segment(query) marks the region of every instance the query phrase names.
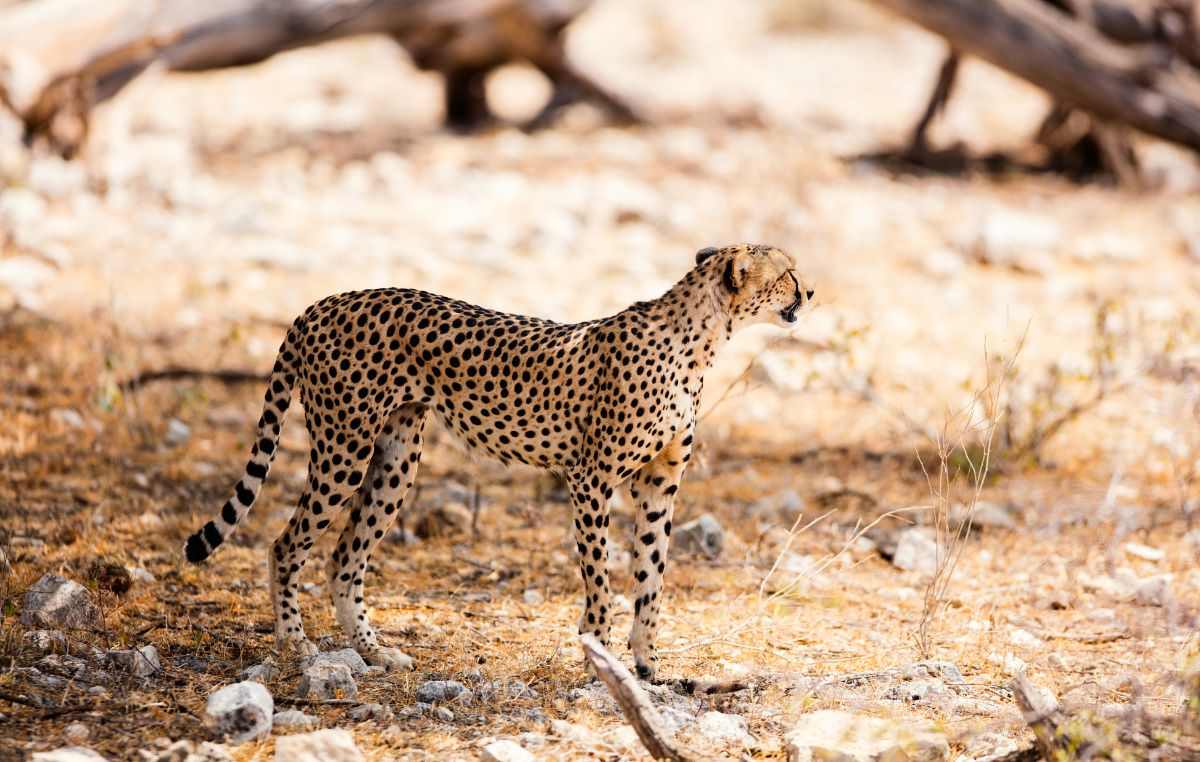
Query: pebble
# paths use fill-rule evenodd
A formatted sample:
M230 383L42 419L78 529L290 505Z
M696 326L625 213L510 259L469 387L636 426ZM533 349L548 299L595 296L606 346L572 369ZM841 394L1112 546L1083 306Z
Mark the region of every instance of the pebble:
M31 758L32 762L106 762L106 758L94 751L84 747L73 746L62 748L47 752L34 752Z
M329 699L352 698L358 694L358 688L350 668L344 664L331 662L319 662L304 669L297 691L299 698L320 699Z
M900 534L892 561L893 565L902 570L917 570L923 573L930 574L935 572L938 564L940 552L938 545L921 530L916 528L911 528Z
M534 762L535 758L531 753L515 742L510 740L497 740L484 747L480 756L481 762Z
M822 710L801 716L792 730L786 734L785 741L789 760L837 759L870 762L889 760L918 760L933 762L949 759L950 750L946 737L930 722L909 717L902 721L872 717L834 710Z
M719 557L723 549L724 541L724 534L722 526L712 514L706 513L696 519L676 528L671 538L671 544L673 548L681 552L699 554L711 559Z
M156 648L150 644L137 649L119 650L110 651L105 654L105 662L111 668L143 679L162 670L162 666Z
M377 703L367 703L350 709L347 713L347 717L352 720L358 722L372 720L382 722L389 722L393 719L394 715L393 711L387 706Z
M247 668L238 673L238 681L250 681L265 682L273 680L279 676L280 672L278 665L272 659L268 658L261 663Z
M276 762L362 762L364 757L356 745L352 734L348 731L340 729L324 729L308 733L288 735L276 739L274 758Z
M435 680L426 682L417 688L416 696L418 703L437 704L453 700L457 700L468 704L471 697L471 691L465 688L463 684L457 681Z
M37 650L42 652L55 651L65 651L67 647L67 641L63 632L56 630L33 630L24 633L22 637L27 641Z
M256 682L245 681L226 686L212 693L207 701L206 712L208 725L215 735L227 737L231 743L240 744L262 736L270 731L274 713L274 699L265 687Z
M97 626L100 620L100 611L93 602L91 593L81 585L64 577L46 573L25 593L20 621L23 626L33 629L79 629Z
M301 669L307 669L313 665L326 663L333 664L341 664L347 667L353 675L358 676L370 672L370 667L358 652L351 648L346 648L339 650L319 653L305 659L300 662Z
M298 710L291 709L274 713L272 720L272 727L300 727L318 724L318 718Z
M711 741L722 744L736 743L745 747L757 743L757 739L750 733L747 720L742 716L713 711L706 711L697 718L695 727L697 731Z
M177 419L170 419L167 424L167 428L164 437L164 443L169 446L177 446L185 444L190 440L191 434L191 430L189 426L183 422Z

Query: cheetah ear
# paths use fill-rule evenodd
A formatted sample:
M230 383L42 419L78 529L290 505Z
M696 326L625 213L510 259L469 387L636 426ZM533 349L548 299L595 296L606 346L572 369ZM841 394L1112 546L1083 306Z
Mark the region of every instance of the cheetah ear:
M695 258L696 264L699 265L710 258L716 255L719 251L716 247L707 247L698 251Z
M723 280L725 287L732 292L736 292L741 289L752 262L752 255L746 251L740 251L728 261L725 270Z

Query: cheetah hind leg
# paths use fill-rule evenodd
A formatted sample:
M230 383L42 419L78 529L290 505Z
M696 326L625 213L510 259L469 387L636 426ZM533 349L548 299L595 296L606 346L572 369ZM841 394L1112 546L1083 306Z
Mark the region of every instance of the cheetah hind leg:
M352 509L327 569L336 615L353 647L367 663L391 669L407 670L413 667L412 659L397 648L380 645L369 620L364 602L364 578L371 550L378 545L401 509L405 495L414 481L421 454L421 436L425 418L425 408L409 405L397 410L386 423L376 443L368 474L358 494L358 504Z

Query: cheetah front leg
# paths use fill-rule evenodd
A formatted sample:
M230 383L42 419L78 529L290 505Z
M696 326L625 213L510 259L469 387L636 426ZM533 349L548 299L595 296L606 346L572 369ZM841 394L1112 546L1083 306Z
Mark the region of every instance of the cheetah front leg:
M412 659L397 648L381 646L369 621L364 601L364 578L371 550L379 544L401 508L405 495L414 482L421 455L421 438L426 412L424 407L409 405L400 408L389 418L376 443L367 478L359 492L359 504L353 508L328 564L327 571L336 616L353 647L367 663L391 669L412 669Z
M633 621L628 644L634 656L638 676L643 680L654 681L658 668L656 645L664 574L666 566L675 494L690 455L692 436L690 432L668 444L654 460L644 466L631 480L630 490L635 506L635 537L632 553L636 584Z
M585 608L579 620L578 627L579 634L590 633L607 647L610 639L611 626L610 588L607 564L608 558L607 540L609 519L608 504L613 492L612 486L603 481L594 473L579 473L568 480L575 509L575 533L585 596Z

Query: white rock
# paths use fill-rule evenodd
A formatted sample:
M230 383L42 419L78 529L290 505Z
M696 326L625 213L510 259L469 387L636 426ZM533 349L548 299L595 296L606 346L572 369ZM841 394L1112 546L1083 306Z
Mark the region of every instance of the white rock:
M59 576L46 573L25 593L21 621L22 626L30 628L55 629L75 629L93 627L99 623L100 613L87 589L75 582Z
M426 682L419 686L416 693L416 698L419 703L436 704L456 700L467 703L471 697L471 692L462 683L455 681L436 680Z
M1157 562L1165 559L1165 551L1135 542L1126 542L1122 547L1125 553L1141 559L1153 562Z
M567 721L556 719L550 722L550 734L559 739L571 741L578 744L588 746L593 745L597 742L597 738L593 731L585 726Z
M167 425L167 429L164 436L164 442L169 446L176 446L184 444L190 439L191 434L191 430L189 426L183 422L176 419L170 419Z
M28 255L18 255L0 259L0 287L4 287L19 295L26 295L37 290L41 286L50 282L57 277L57 271L39 259Z
M927 537L924 532L916 528L910 528L902 533L899 538L892 562L896 567L905 570L918 570L924 573L931 574L936 571L939 558L939 549L936 543Z
M700 715L696 721L696 730L711 741L721 744L735 743L744 746L749 746L757 743L757 739L750 733L747 720L742 716L713 711L709 711Z
M90 731L87 726L79 722L72 722L63 730L64 734L68 740L74 743L79 744L85 741L90 735Z
M279 674L280 671L278 666L271 658L267 658L261 663L247 668L238 673L238 677L239 681L252 681L263 682L275 679Z
M87 173L83 161L67 161L56 155L48 155L34 159L30 164L28 176L29 185L47 198L54 198L74 194L87 189Z
M716 518L708 512L696 519L676 528L671 538L671 545L673 549L684 552L701 554L709 558L717 558L723 550L723 530Z
M223 745L210 742L202 742L187 759L186 762L235 762L232 756Z
M141 678L147 677L161 670L161 663L155 647L151 645L147 645L138 649L108 651L105 655L105 661L110 667Z
M498 740L484 747L480 756L481 762L534 762L535 758L530 752L511 740Z
M1166 606L1174 600L1171 589L1172 574L1162 574L1139 580L1136 586L1134 599L1137 604L1145 606Z
M951 279L959 275L966 267L966 263L960 254L948 248L932 249L921 258L920 263L923 270L930 275L945 280Z
M47 204L38 194L28 188L10 187L0 193L0 222L7 223L7 227L14 229L29 227L37 224L44 215Z
M453 721L455 717L454 713L446 707L442 706L437 706L434 711L434 715L439 719L446 722Z
M972 253L982 262L997 265L1018 267L1024 269L1037 269L1041 266L1038 257L1052 252L1059 247L1062 239L1062 228L1054 219L1041 215L1027 213L1012 209L998 209L989 213L968 237L968 244Z
M302 711L292 709L274 713L272 720L273 727L300 727L317 724L318 718L307 714Z
M524 590L522 597L524 603L531 606L538 605L544 602L544 597L538 590L531 588Z
M883 695L884 700L894 700L909 703L926 700L938 696L946 695L950 690L939 680L929 679L915 679L904 681L888 689Z
M368 673L370 668L358 652L351 648L346 648L341 650L319 653L301 661L301 669L307 669L316 664L328 663L333 664L341 664L349 668L352 674L356 676Z
M158 581L155 576L147 570L139 566L127 567L131 580L136 583L144 585L154 584Z
M1004 529L1015 529L1016 523L1012 515L1006 507L996 502L980 500L976 502L973 509L961 504L954 508L951 519L953 524L960 524L965 522L969 519L972 527Z
M362 762L363 756L354 741L354 737L349 731L337 729L326 729L307 733L290 735L278 738L275 745L275 762Z
M1025 629L1019 628L1011 628L1009 634L1009 643L1017 647L1035 650L1040 649L1045 646L1043 641Z
M24 633L23 639L29 641L36 650L43 652L54 650L65 651L67 644L66 636L61 631L53 630L33 630Z
M46 752L36 752L32 754L32 762L106 762L106 758L94 751L84 747L68 747Z
M1095 577L1082 577L1081 581L1085 590L1103 595L1120 602L1131 601L1139 605L1150 606L1164 606L1174 599L1171 592L1172 574L1163 574L1141 579L1129 568L1121 567L1112 575L1102 575Z
M998 733L983 733L974 737L966 744L965 757L972 762L994 762L1015 751L1019 748L1016 741Z
M947 739L929 722L916 719L892 720L863 716L841 711L825 710L801 716L794 728L786 734L785 739L789 762L814 762L818 760L837 760L841 762L869 762L899 760L914 762L933 762L948 759L950 753Z
M310 665L304 669L298 688L298 696L302 698L324 699L349 698L357 695L358 691L351 668L342 663L324 661Z
M244 681L221 688L210 695L206 708L207 723L214 734L228 738L231 743L238 744L257 738L269 732L272 724L274 705L273 698L264 686L256 682Z

